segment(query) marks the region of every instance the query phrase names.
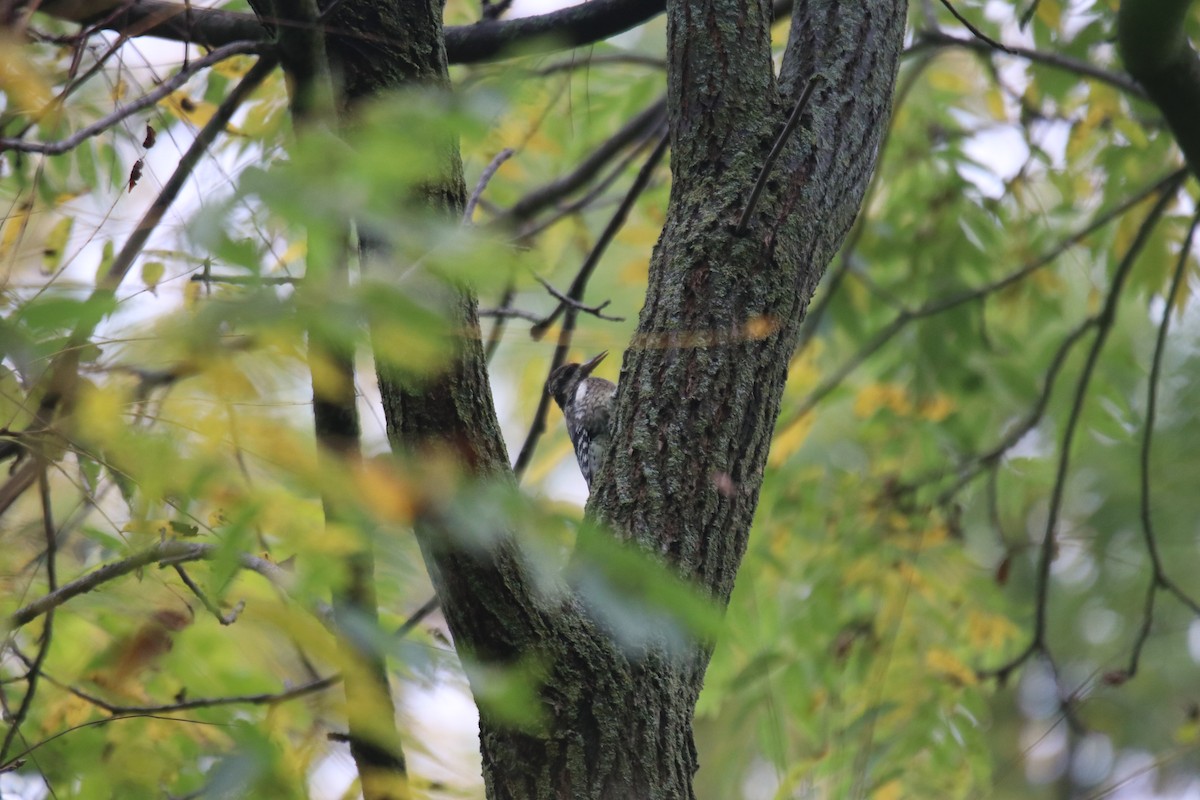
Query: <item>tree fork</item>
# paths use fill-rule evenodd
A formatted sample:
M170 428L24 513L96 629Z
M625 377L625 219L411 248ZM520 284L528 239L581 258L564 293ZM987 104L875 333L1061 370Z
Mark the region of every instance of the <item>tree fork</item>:
M876 0L850 5L824 0L801 4L794 10L789 44L778 82L772 72L769 33L772 11L768 2L668 2L668 100L674 181L666 225L651 261L650 283L636 338L625 355L612 453L599 474L589 510L620 537L658 555L724 606L744 551L788 364L811 293L857 214L887 121L902 38L905 4L900 0ZM706 641L675 648L654 640L632 650L623 648L568 588L537 596L512 533L499 531L486 552L464 552L433 515L417 526L423 552L463 661L505 665L527 657L544 666L541 727L519 730L481 709L481 745L489 798L692 798L697 759L692 739L692 717L711 649ZM463 290L448 305L454 327L467 332L448 371L424 385L405 384L377 358L389 437L396 448L448 447L475 476L497 478L507 473L507 456L498 431L479 340L474 296ZM403 9L362 1L339 6L329 23L349 35L329 39L331 58L345 66L345 88L351 101L406 83L448 87L439 3L403 3ZM766 157L805 86L819 73L821 81L787 141L740 238L733 233ZM427 192L430 204L448 214L460 213L465 191L456 144L441 149L444 178ZM369 28L373 46L366 54L353 33Z

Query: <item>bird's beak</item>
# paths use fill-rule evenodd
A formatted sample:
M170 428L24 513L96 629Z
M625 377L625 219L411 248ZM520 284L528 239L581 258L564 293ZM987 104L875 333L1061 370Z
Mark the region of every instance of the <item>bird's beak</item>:
M600 364L608 354L608 351L604 351L581 365L580 370L584 376L590 375L594 368Z

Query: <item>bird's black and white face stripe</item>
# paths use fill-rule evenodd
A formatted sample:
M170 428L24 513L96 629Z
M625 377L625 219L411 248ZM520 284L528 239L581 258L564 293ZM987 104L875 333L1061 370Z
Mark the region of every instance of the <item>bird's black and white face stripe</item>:
M594 470L599 464L609 437L608 431L611 415L611 407L615 399L616 387L611 381L589 375L608 353L604 352L582 364L566 364L554 370L547 380L546 389L562 410L569 437L574 448L581 471L590 488Z
M583 364L575 363L564 364L553 371L548 378L546 385L546 390L554 399L561 409L567 409L576 398L583 381L607 355L606 350Z

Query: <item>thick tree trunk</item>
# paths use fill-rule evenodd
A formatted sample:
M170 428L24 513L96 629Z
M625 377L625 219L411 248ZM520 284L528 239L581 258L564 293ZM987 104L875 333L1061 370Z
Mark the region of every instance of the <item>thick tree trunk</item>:
M906 7L902 0L812 0L795 6L790 41L778 79L772 74L769 3L725 0L668 3L669 81L673 186L666 227L652 258L647 300L622 370L613 448L594 485L590 511L621 539L632 543L694 582L722 607L729 597L746 542L789 361L811 293L857 213L888 118ZM498 531L489 549L464 551L433 517L417 534L463 661L508 665L527 659L543 668L541 728L519 730L483 710L481 744L488 796L495 800L551 798L690 798L697 761L690 725L711 649L708 643L649 638L636 648L623 647L570 587L535 588L513 535ZM457 359L444 375L424 386L406 385L379 369L389 432L396 448L447 447L477 475L499 477L508 467L488 389L473 298L463 293L448 309L465 335ZM353 100L411 81L447 85L439 3L345 0L334 13L329 51ZM785 143L742 234L735 229L765 162L806 83L819 81L799 127ZM445 182L430 192L433 204L452 211L464 195L457 148L445 148Z

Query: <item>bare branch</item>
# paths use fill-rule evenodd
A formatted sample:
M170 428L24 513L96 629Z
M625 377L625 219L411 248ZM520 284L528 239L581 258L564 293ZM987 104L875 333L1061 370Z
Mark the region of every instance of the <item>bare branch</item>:
M439 602L436 595L429 599L413 612L397 630L393 636L397 639L401 639L405 637L414 630L419 623L439 608Z
M634 203L648 185L654 172L667 150L670 140L669 133L663 133L655 149L646 160L621 204L581 267L566 295L577 301L581 299L587 284L604 251L624 222ZM564 363L570 347L578 311L564 303L560 302L556 310L531 330L531 335L538 336L565 310L565 316L549 371L549 373ZM528 433L513 468L514 474L519 481L530 462L538 441L545 428L545 419L549 409L550 397L543 391Z
M665 6L663 0L593 0L543 15L501 21L482 21L473 25L450 26L445 29L446 52L450 63L460 64L485 62L538 52L561 50L593 43L633 28L662 13ZM241 40L267 41L263 21L278 28L289 23L283 20L260 20L253 15L199 7L161 0L135 0L126 7L118 7L116 14L107 9L91 21L102 29L115 30L130 36L151 36L211 46L218 46ZM54 14L54 8L42 9Z
M1034 63L1069 72L1110 85L1134 97L1145 97L1145 92L1139 83L1123 73L1110 71L1084 61L1056 53L1015 46L1004 45L999 51L1012 56L1024 59ZM914 54L933 47L958 47L982 53L996 52L996 48L978 39L962 39L940 31L920 31L915 36L913 45L906 50L906 54Z
M34 700L44 664L52 642L54 615L52 607L45 617L38 650L33 662L28 666L26 677L26 690L17 711L9 721L9 726L0 749L0 764L5 763L10 748L28 714ZM53 522L46 462L42 461L38 465L38 478L46 552L45 558L48 589L51 594L57 589L57 532Z
M185 83L198 72L233 56L261 52L264 46L259 42L242 41L226 45L193 62L151 91L64 139L52 142L28 141L22 138L0 138L0 152L7 150L53 155L57 155L70 151L88 139L104 132L126 118L162 100Z
M669 142L669 133L664 133L660 138L658 145L648 158L627 193L625 197L581 266L567 293L571 300L580 301L587 284L601 257L624 223L638 198L648 186L654 171L667 149ZM564 311L570 309L567 303L561 301L555 310L531 329L530 334L535 339L539 339Z
M218 557L219 551L216 545L204 543L187 543L170 539L120 560L102 566L49 592L13 613L8 621L9 628L16 629L47 613L75 597L89 592L110 581L152 564L167 566ZM277 565L267 560L246 554L238 555L238 562L244 568L258 573L286 592L292 583L292 577Z
M1050 568L1055 556L1057 541L1056 530L1069 471L1072 446L1082 413L1091 379L1108 336L1114 324L1122 289L1126 279L1157 223L1174 197L1185 176L1180 174L1164 190L1140 226L1134 239L1118 266L1102 309L1091 318L1097 330L1077 383L1076 389L1065 427L1036 569L1034 629L1028 647L1018 656L990 673L1004 677L1024 662L1032 653L1044 650L1048 612Z
M566 218L592 207L607 190L623 175L627 168L641 156L645 149L653 145L667 129L667 122L663 118L653 137L644 141L632 149L615 164L604 177L599 180L587 192L576 199L560 206L552 213L541 219L529 223L518 230L516 236L517 242L523 242L535 236Z
M2 514L36 481L39 467L35 460L30 459L16 469L0 487L0 514ZM20 443L14 441L7 443L8 449L14 452L20 452L22 448Z
M544 315L507 306L503 306L496 308L480 308L477 313L482 318L494 318L500 320L513 318L526 320L535 323L540 322Z
M1200 211L1196 212L1183 243L1165 302L1162 321L1159 326L1151 367L1148 378L1146 418L1144 422L1139 461L1140 485L1140 516L1143 539L1152 569L1138 634L1131 652L1128 668L1119 676L1122 682L1137 675L1141 653L1151 631L1156 595L1160 589L1167 589L1195 613L1200 614L1200 605L1168 577L1158 546L1152 516L1150 466L1154 429L1157 411L1158 389L1170 320L1187 273L1188 258L1191 254L1193 240L1200 220ZM1116 676L1108 678L1110 683L1116 682Z
M602 320L620 322L624 321L623 317L610 316L602 313L603 309L612 303L610 299L594 306L586 305L562 293L547 281L539 276L533 276L553 297L577 311L594 316Z
M986 35L961 14L953 5L949 0L940 0L943 6L948 9L953 16L976 38L990 47L997 50L1010 54L1015 54L1008 47Z
M477 205L488 184L503 163L509 159L514 153L513 148L504 148L496 155L482 172L474 190L467 201L462 218L462 223L465 227L470 225Z
M877 333L840 367L811 392L785 422L778 423L782 427L802 417L839 386L843 381L893 337L906 327L909 323L945 312L967 303L982 299L1022 280L1052 263L1062 254L1134 207L1152 194L1159 192L1176 183L1186 174L1186 170L1176 170L1128 198L1110 210L1100 213L1087 225L1064 239L1044 254L1009 274L987 284L929 301L917 309L900 311L895 318ZM1072 339L1078 334L1072 334L1068 339Z
M795 129L816 85L818 76L814 76L806 84L791 113L765 160L749 197L736 225L735 234L740 236L745 234L748 222L758 202L772 167Z
M340 674L321 677L277 692L187 699L163 704L136 706L114 704L103 698L48 675L43 676L46 681L115 716L140 715L175 712L232 705L275 705L329 688L337 684L341 679ZM14 648L14 655L29 667L33 661L19 650Z
M77 376L79 359L84 346L103 317L103 300L111 299L143 248L150 235L180 192L203 155L246 98L274 68L277 62L274 56L267 55L259 59L217 108L184 154L175 170L110 265L107 271L97 279L97 284L88 301L89 312L82 315L63 349L59 351L49 368L44 383L45 391L36 416L39 423L45 425L62 399L69 394ZM0 458L8 455L0 447Z
M609 163L631 145L655 134L666 117L666 97L661 97L633 118L600 145L569 173L530 193L511 207L502 217L519 223L531 218L536 213L570 194L590 181Z
M173 568L187 587L200 601L209 612L225 627L235 622L245 606L245 601L239 601L229 613L224 613L191 578L182 565L176 563Z

